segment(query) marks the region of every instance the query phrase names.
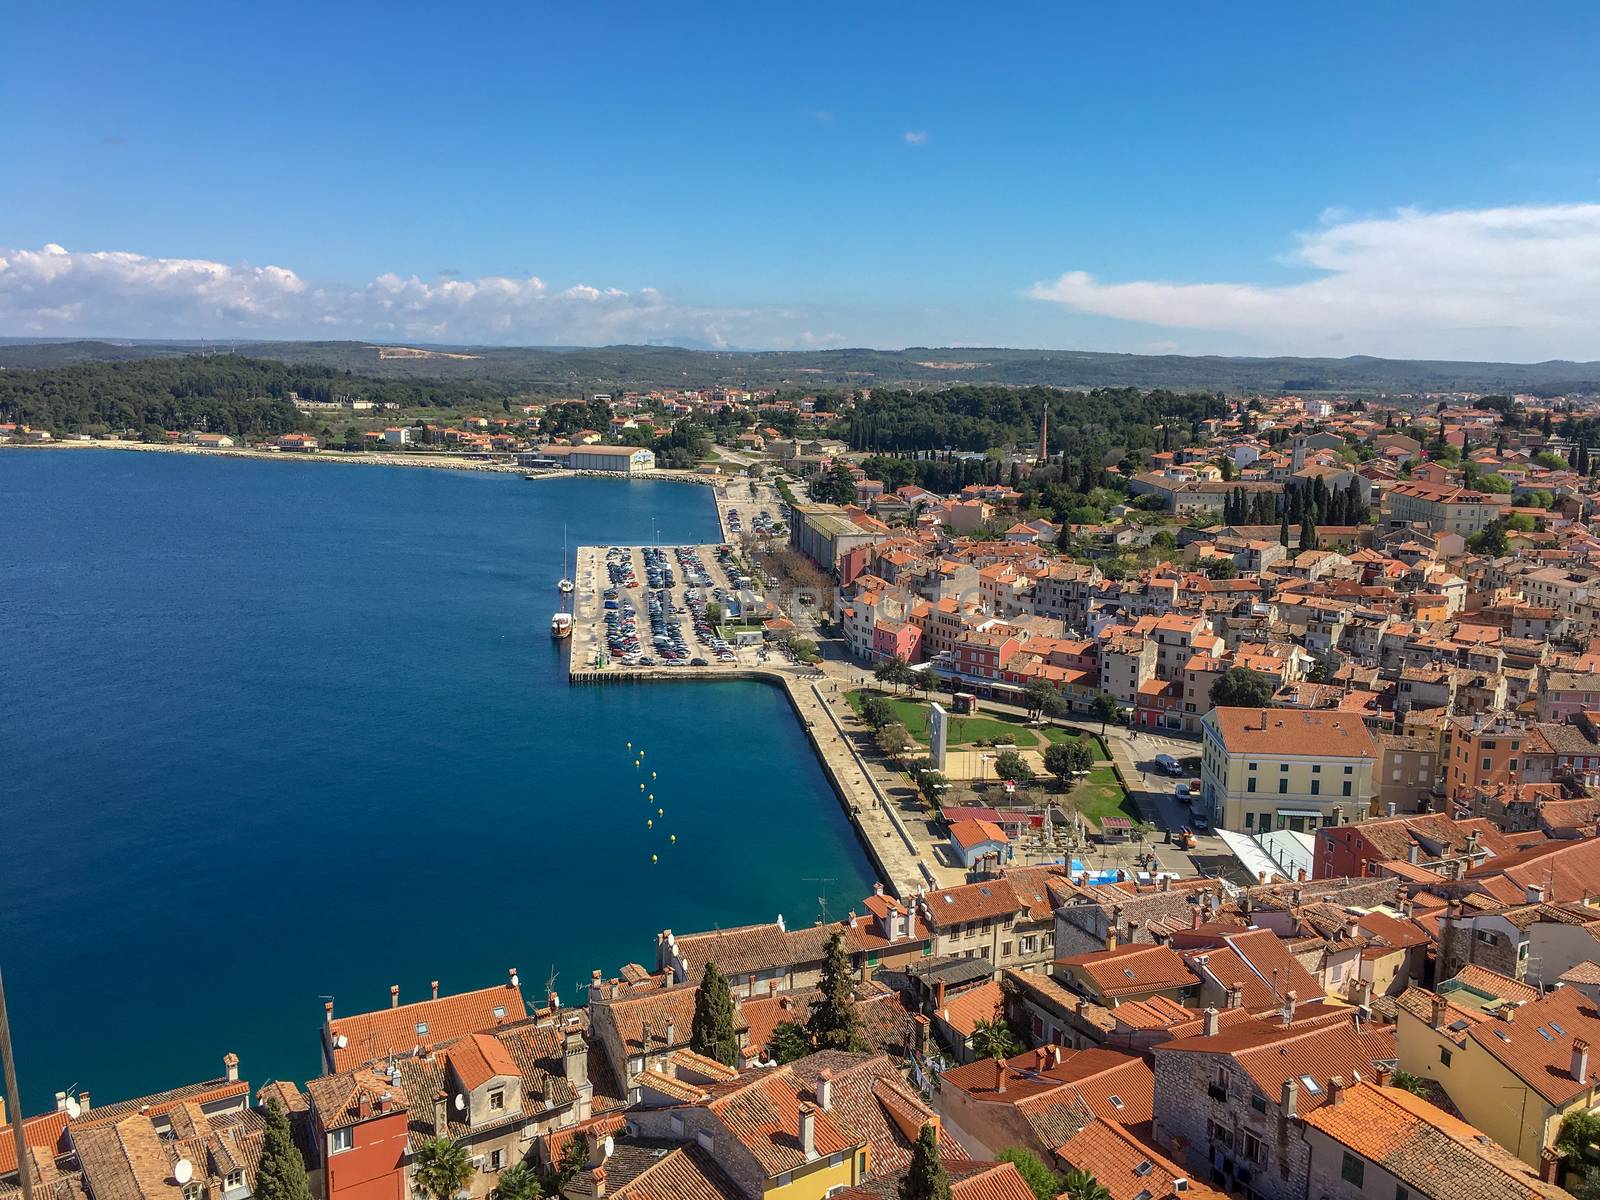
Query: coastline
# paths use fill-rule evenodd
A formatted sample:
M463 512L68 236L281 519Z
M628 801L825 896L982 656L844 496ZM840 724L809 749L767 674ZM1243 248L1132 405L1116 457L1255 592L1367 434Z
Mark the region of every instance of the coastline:
M0 450L52 452L101 450L186 455L256 461L341 463L351 465L453 470L481 473L524 475L530 482L547 478L590 477L612 479L643 479L715 486L728 477L703 475L688 471L660 469L632 474L577 470L557 470L535 473L515 464L425 454L353 452L329 450L302 452L240 448L211 448L183 445L162 445L138 442L104 441L71 442L62 441L36 444L0 442Z

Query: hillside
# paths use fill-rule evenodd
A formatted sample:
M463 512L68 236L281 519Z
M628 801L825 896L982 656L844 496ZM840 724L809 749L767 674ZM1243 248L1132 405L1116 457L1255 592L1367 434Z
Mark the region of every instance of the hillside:
M552 348L411 345L403 349L356 342L229 342L233 352L298 366L321 366L379 378L472 381L540 394L668 386L843 387L977 383L1016 386L1099 387L1118 386L1260 392L1307 391L1415 393L1426 391L1530 392L1600 392L1600 363L1549 362L1530 364L1381 359L1361 356L1339 359L1162 356L991 348L912 348L896 351L849 349L822 351L712 351L663 346ZM195 354L195 342L12 341L0 343L0 368L35 368Z

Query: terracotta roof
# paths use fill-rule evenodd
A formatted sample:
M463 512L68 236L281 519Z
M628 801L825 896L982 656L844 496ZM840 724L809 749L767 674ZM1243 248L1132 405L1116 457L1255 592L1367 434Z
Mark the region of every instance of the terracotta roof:
M691 1142L664 1154L657 1163L637 1175L619 1190L611 1193L618 1200L743 1200L743 1194L707 1153Z
M928 893L922 899L922 909L928 923L935 928L947 928L952 925L984 919L992 919L1016 913L1024 907L1010 883L1005 878L947 888Z
M1112 1200L1176 1200L1223 1200L1223 1194L1190 1178L1187 1168L1174 1163L1131 1135L1121 1124L1113 1121L1097 1120L1085 1126L1064 1143L1054 1149L1055 1157L1072 1167L1090 1172L1110 1194ZM1185 1189L1180 1193L1175 1186L1178 1179L1186 1180Z
M450 1046L448 1056L451 1067L466 1089L474 1090L496 1076L515 1076L519 1073L505 1046L495 1038L481 1033L472 1033Z
M1466 964L1450 981L1489 995L1522 1004L1536 1000L1541 996L1538 988L1486 968L1478 964Z
M750 1154L769 1177L800 1168L808 1162L799 1140L801 1103L809 1104L792 1072L782 1070L759 1073L753 1080L714 1100L706 1107ZM854 1150L867 1140L843 1131L830 1113L817 1109L814 1121L814 1151L821 1157Z
M1413 1194L1437 1200L1479 1200L1486 1197L1509 1200L1566 1197L1566 1191L1539 1180L1535 1171L1470 1125L1403 1090L1362 1081L1344 1089L1337 1103L1324 1105L1304 1115L1305 1123L1366 1160L1375 1163Z
M935 1014L963 1039L971 1037L978 1021L993 1020L1003 1001L1003 997L999 983L992 980L947 996L945 1006Z
M508 984L333 1019L324 1025L324 1037L336 1071L348 1070L393 1053L409 1053L417 1044L459 1039L470 1033L491 1030L500 1025L523 1020L527 1014L521 990ZM346 1039L341 1048L339 1038Z
M1593 1001L1576 988L1563 987L1536 1001L1516 1007L1513 1020L1487 1020L1469 1029L1468 1036L1553 1106L1562 1107L1600 1083L1600 1055L1581 1081L1572 1077L1573 1043L1580 1038L1600 1048L1600 1015Z
M882 1054L867 1055L825 1051L794 1061L789 1068L811 1102L817 1102L816 1090L823 1071L827 1071L832 1081L831 1117L850 1136L870 1146L872 1170L876 1174L901 1170L910 1163L916 1134L935 1114L919 1095L904 1083L893 1060Z
M979 1162L951 1156L952 1152L946 1149L954 1142L950 1137L941 1140L941 1160L951 1179L951 1200L1034 1200L1034 1194L1012 1163ZM833 1200L897 1200L901 1173L883 1174L874 1171L873 1176L866 1184L834 1194Z
M1313 756L1328 759L1349 757L1377 759L1377 748L1361 719L1334 711L1285 709L1216 708L1213 715L1224 745L1229 753L1253 753L1268 756L1275 754Z
M1110 998L1132 993L1173 990L1193 987L1200 982L1182 958L1169 947L1136 943L1109 950L1076 955L1057 960L1057 966L1084 975L1100 995Z

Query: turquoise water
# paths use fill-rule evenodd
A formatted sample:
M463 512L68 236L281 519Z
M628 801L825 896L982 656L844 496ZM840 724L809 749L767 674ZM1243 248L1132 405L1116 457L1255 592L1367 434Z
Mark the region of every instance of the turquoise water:
M568 687L561 648L547 636L566 524L571 543L648 541L653 517L663 541L717 540L710 490L671 483L577 480L92 451L0 452L0 702L0 945L24 1095L33 1111L75 1082L103 1102L215 1075L231 1049L253 1083L314 1074L323 995L345 1012L384 1006L392 982L413 1000L437 977L446 991L501 982L514 964L531 1000L554 968L563 1001L580 1001L590 970L653 962L654 934L773 919L815 921L821 876L835 917L870 891L872 873L781 691L755 682ZM662 817L651 831L628 741L643 749Z

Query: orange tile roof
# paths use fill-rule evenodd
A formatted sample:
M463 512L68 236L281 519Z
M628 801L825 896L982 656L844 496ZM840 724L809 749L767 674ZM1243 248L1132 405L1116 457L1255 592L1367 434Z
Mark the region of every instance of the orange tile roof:
M1212 711L1224 745L1229 753L1283 754L1331 758L1351 757L1377 759L1377 749L1362 720L1334 712L1302 710L1236 708L1218 708Z
M1058 966L1079 972L1090 981L1100 995L1111 998L1130 993L1173 990L1196 986L1199 981L1182 958L1167 945L1129 944L1110 950L1085 953L1057 960Z
M391 1053L408 1052L419 1043L434 1043L462 1038L471 1033L489 1030L506 1023L523 1020L527 1014L521 990L508 984L333 1019L323 1027L335 1071L348 1070ZM343 1047L337 1044L341 1036L347 1041Z
M480 1033L472 1033L450 1046L447 1052L449 1063L466 1089L473 1090L497 1076L520 1076L520 1072L505 1046L496 1038Z
M707 1108L752 1156L769 1177L803 1167L807 1162L799 1140L801 1090L791 1071L775 1071L760 1075L751 1082L713 1100ZM854 1150L864 1143L864 1139L845 1134L828 1113L814 1107L814 1151L821 1157Z
M1053 1151L1057 1158L1075 1168L1089 1171L1110 1194L1112 1200L1167 1200L1180 1196L1187 1200L1223 1200L1223 1193L1190 1179L1187 1169L1161 1155L1131 1135L1123 1125L1113 1121L1095 1120ZM1187 1180L1184 1192L1177 1192L1177 1179Z
M949 995L944 1006L936 1015L963 1039L971 1037L978 1021L994 1019L1003 999L999 984L992 979L986 983Z

